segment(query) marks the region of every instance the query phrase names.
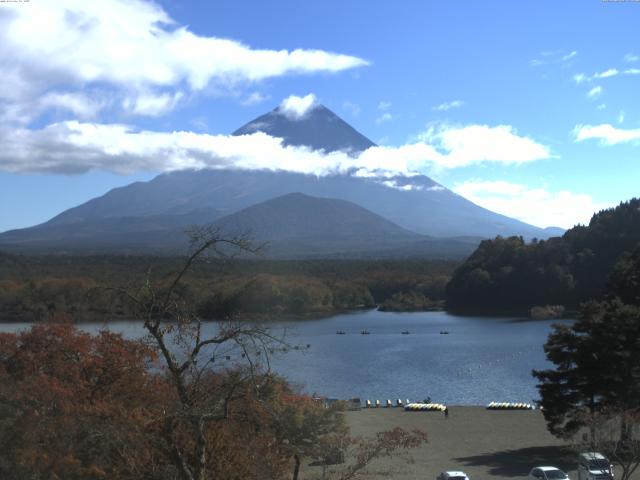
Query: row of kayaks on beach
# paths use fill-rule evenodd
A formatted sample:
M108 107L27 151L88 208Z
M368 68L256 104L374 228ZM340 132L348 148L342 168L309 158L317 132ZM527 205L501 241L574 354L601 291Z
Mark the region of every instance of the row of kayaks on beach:
M404 404L402 400L401 399L397 399L395 406L389 399L383 404L380 400L376 400L372 402L371 400L366 400L365 404L365 408L379 408L383 406L388 408L389 407L402 407ZM407 402L408 404L408 399Z
M395 407L403 407L407 411L439 411L443 412L446 408L445 405L438 403L420 403L416 402L410 403L408 399L405 404L400 398L395 403L388 399L384 404L379 400L371 401L366 399L365 408Z
M447 406L441 403L421 402L409 402L408 398L405 402L398 398L394 405L391 400L388 400L384 403L379 400L371 401L366 399L365 408L396 407L404 407L404 411L435 411L444 412L447 410ZM492 402L487 405L486 409L491 410L535 410L535 405L527 403L515 402Z
M437 411L444 412L448 408L444 405L439 403L409 403L404 407L405 411Z
M534 410L535 406L531 404L526 403L512 402L491 402L485 407L489 410Z

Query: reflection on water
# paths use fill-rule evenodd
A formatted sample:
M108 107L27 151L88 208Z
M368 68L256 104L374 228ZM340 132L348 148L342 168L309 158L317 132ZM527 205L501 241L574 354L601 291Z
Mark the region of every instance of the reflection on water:
M392 313L371 311L339 315L326 319L269 323L276 334L286 329L289 342L304 347L272 357L272 368L308 391L338 398L401 399L420 400L429 396L432 400L448 404L484 404L493 400L530 402L538 396L531 370L546 367L543 346L553 321L516 321L512 318L460 317L440 312L414 313ZM145 334L139 323L122 321L109 324L109 328L131 338ZM0 324L0 331L10 331L28 327L28 324ZM100 324L81 324L82 329L94 331L104 327ZM207 329L215 330L215 324L208 324ZM362 330L370 331L370 335L361 335ZM344 331L345 335L337 335L336 331Z

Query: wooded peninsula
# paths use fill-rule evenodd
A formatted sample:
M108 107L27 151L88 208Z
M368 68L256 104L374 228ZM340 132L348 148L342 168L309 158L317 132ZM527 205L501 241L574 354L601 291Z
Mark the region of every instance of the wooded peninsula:
M303 317L325 316L348 310L373 308L382 304L383 309L399 311L424 310L441 306L444 298L445 286L458 263L447 261L409 260L296 260L288 261L235 259L231 260L213 259L196 264L181 286L180 295L194 305L201 318L217 319L241 316L268 319L290 316ZM0 254L0 318L4 321L43 321L66 316L76 321L99 321L132 318L129 306L117 289L143 286L148 278L161 283L169 280L183 259L179 257L105 256L28 256Z

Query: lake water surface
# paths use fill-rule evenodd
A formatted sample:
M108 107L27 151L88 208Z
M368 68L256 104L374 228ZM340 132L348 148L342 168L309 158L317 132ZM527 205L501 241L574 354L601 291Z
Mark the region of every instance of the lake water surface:
M422 400L429 396L435 401L451 405L474 405L497 401L530 402L538 398L535 379L531 375L531 370L549 367L544 355L543 345L551 329L552 321L532 321L522 318L460 317L441 312L413 313L394 313L373 310L339 315L324 319L274 322L269 325L276 332L286 329L289 343L303 345L303 349L273 356L271 367L308 392L339 398ZM119 321L107 324L111 330L122 332L129 337L139 337L144 333L140 323ZM0 332L28 328L29 324L0 324ZM105 327L100 324L80 324L81 328L92 331ZM345 331L346 335L336 335L337 330ZM363 330L369 330L369 335L359 334ZM403 330L408 330L410 335L401 335Z

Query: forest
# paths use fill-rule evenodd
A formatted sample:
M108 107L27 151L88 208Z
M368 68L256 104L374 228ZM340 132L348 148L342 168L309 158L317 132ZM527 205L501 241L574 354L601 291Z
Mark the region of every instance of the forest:
M594 214L588 226L579 225L569 230L561 237L526 242L522 237L497 238L483 241L472 255L456 269L446 288L447 309L456 312L479 313L521 313L535 306L548 305L564 305L569 311L578 309L580 304L588 300L602 298L610 284L617 281L629 266L640 254L640 199L635 198L616 207Z
M244 317L266 319L287 316L304 318L330 315L338 312L384 305L384 310L423 310L442 307L446 284L457 264L453 262L420 260L314 260L280 261L257 259L227 259L211 258L195 265L181 285L180 294L193 305L200 316L209 319ZM124 256L111 255L97 256L26 256L0 253L0 320L5 321L46 321L53 318L68 317L78 321L102 321L113 319L131 318L130 307L117 290L143 284L149 279L160 283L168 281L182 262L182 257Z

